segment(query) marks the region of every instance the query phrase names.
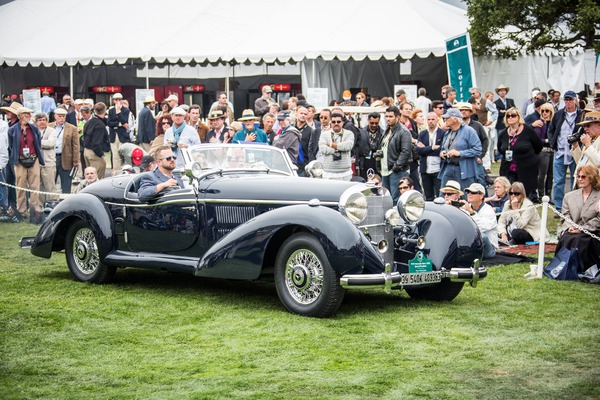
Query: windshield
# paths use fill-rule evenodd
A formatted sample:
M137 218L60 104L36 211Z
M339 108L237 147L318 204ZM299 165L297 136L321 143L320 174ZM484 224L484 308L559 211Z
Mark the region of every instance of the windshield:
M293 171L285 153L267 145L234 145L230 144L220 145L216 145L202 144L188 149L188 154L192 162L198 162L203 170L213 169L224 170L233 169L266 170L281 173L288 175L293 175Z

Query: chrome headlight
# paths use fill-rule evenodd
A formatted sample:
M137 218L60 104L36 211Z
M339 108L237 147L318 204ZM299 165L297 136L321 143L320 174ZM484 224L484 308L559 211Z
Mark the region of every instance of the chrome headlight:
M342 195L339 202L339 209L342 215L349 219L352 223L356 225L362 222L367 217L367 198L360 191L356 191L352 189L345 191Z
M395 226L399 225L401 222L401 220L399 212L395 209L390 209L386 211L385 216L386 223L391 224L389 225Z
M406 222L413 223L417 222L421 217L424 211L425 205L425 200L424 196L420 193L414 190L410 190L401 195L398 201L397 206L398 211L402 219L404 219Z

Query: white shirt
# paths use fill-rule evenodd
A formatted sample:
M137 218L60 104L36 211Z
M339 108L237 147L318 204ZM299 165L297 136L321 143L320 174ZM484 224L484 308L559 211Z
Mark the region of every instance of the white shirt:
M492 245L496 249L498 249L498 226L496 216L493 208L487 203L483 203L483 206L479 210L475 210L475 214L471 216L474 221L478 227L482 235L484 235L488 237Z

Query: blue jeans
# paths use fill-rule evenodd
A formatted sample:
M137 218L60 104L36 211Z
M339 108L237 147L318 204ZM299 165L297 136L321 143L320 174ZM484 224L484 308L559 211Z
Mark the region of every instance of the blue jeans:
M60 177L61 187L61 192L65 194L71 193L72 178L70 175L71 170L67 170L63 169L61 159L61 155L57 154L56 157L56 173L57 178Z
M447 182L450 180L453 180L459 183L462 191L473 183L475 182L476 177L469 177L461 180L461 171L459 165L450 164L447 165L443 176L441 176L441 187L445 187ZM462 198L466 199L466 193Z
M490 240L486 235L482 235L483 242L484 246L483 253L483 259L487 259L492 258L496 255L496 250L492 244Z
M402 171L397 173L392 172L389 176L389 181L391 196L392 194L393 204L395 205L400 197L399 182L401 178L409 176L410 171Z
M475 180L479 183L485 188L487 188L487 183L485 170L483 164L476 163L476 167L477 179Z
M570 171L571 181L571 189L575 181L574 177L576 164L573 160L570 164L564 164L564 156L560 156L554 158L553 171L553 177L554 181L553 188L553 198L557 209L560 210L562 209L562 203L565 193L566 173L568 167Z

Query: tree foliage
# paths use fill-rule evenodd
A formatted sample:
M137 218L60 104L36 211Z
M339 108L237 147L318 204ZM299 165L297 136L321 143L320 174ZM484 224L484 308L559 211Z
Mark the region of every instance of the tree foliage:
M576 48L593 49L600 54L600 2L596 0L547 0L542 2L522 0L465 0L467 7L467 14L471 26L469 30L474 54L479 55L493 54L503 58L514 58L519 54L532 52L545 49L554 49L560 52Z

